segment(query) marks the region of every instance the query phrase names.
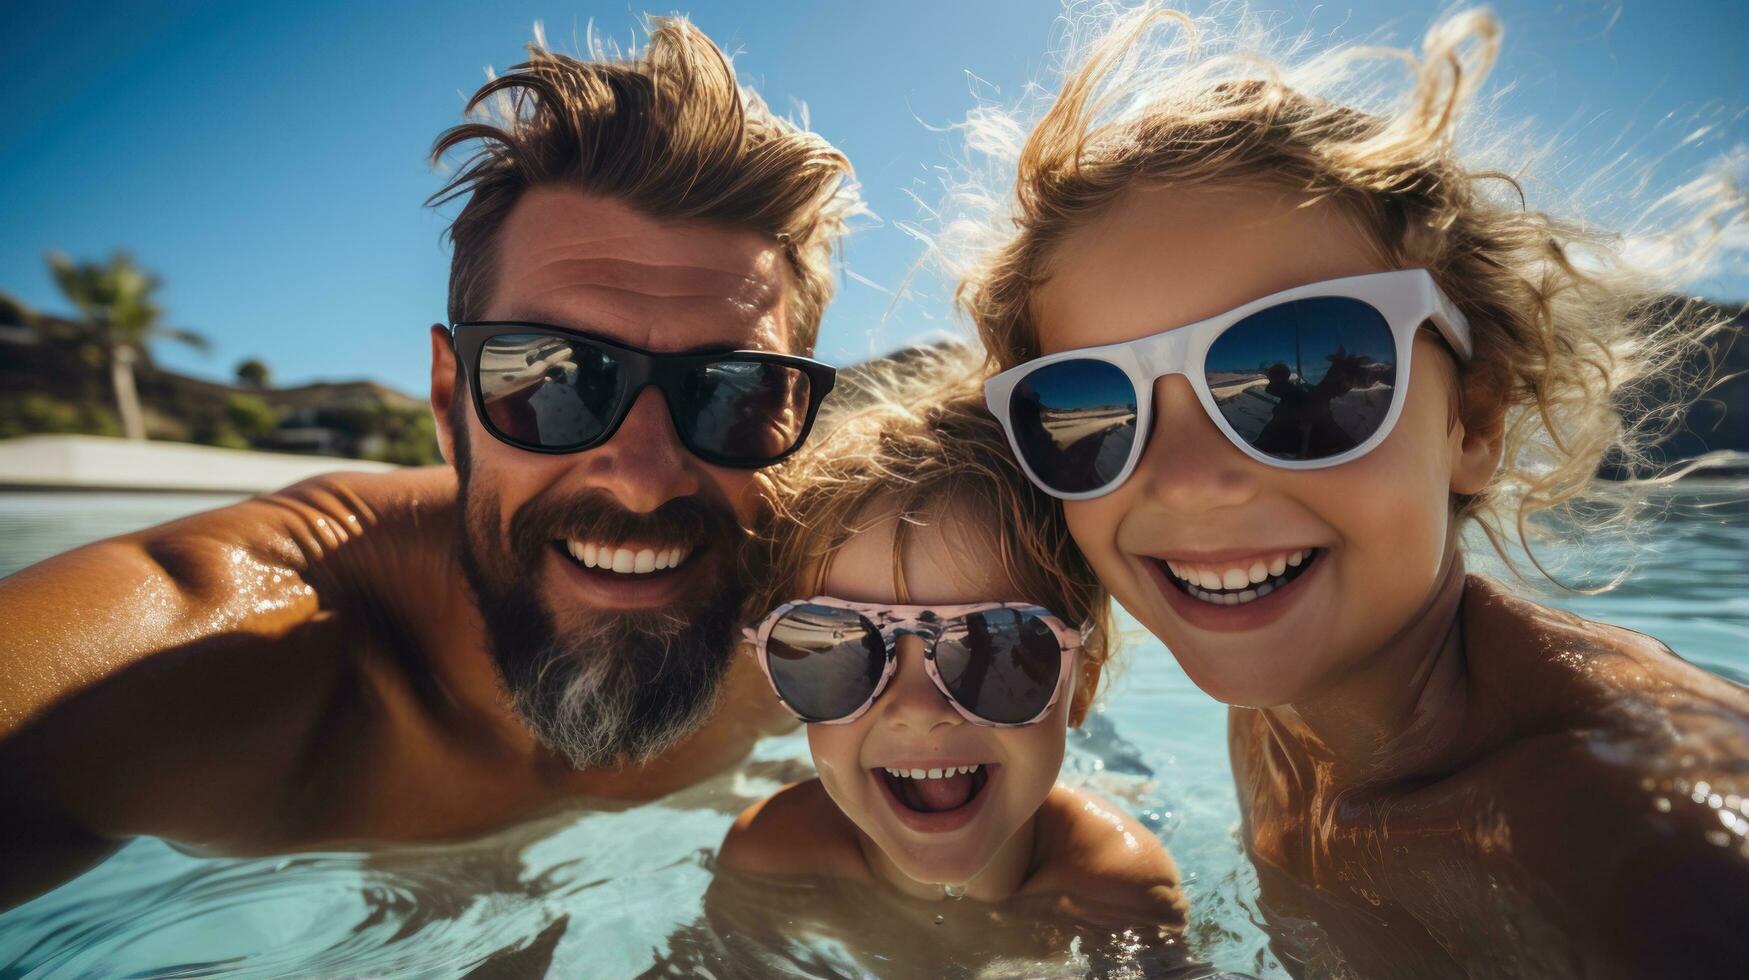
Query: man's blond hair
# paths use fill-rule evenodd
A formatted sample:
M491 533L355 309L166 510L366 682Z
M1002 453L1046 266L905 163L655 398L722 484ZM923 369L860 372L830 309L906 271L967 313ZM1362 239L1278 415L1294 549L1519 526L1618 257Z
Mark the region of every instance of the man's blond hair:
M435 206L466 195L468 201L448 230L453 248L448 310L452 322L480 318L491 297L498 230L524 191L537 186L570 187L622 201L652 217L703 220L771 235L787 255L793 288L789 326L795 350L811 351L832 289L831 252L848 216L860 208L848 159L824 138L772 113L756 93L739 86L730 60L697 28L683 18L650 18L648 44L623 56L592 39L589 61L551 52L537 31L528 61L488 81L468 101L469 120L442 133L431 152L434 163L458 147L474 143L474 151L429 202Z

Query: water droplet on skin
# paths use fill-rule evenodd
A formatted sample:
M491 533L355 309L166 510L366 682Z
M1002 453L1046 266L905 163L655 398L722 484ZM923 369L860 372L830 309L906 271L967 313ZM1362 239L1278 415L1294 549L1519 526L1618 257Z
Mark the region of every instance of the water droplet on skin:
M934 918L934 922L936 925L940 925L944 923L944 916L938 913Z

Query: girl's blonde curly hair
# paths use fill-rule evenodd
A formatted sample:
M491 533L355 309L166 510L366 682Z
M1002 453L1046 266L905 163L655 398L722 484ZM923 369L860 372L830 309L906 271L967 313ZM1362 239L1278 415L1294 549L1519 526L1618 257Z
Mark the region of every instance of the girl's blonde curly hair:
M1027 480L1010 454L1002 427L986 408L982 392L985 356L969 346L951 344L916 350L864 367L842 381L814 435L800 453L767 473L776 517L754 543L751 566L763 570L744 617L752 622L784 601L820 595L834 555L851 539L897 516L893 544L893 588L901 601L910 601L901 559L913 528L943 519L968 520L987 535L993 554L967 560L994 560L1021 594L987 597L993 600L1024 599L1039 603L1082 632L1081 674L1070 709L1070 724L1079 724L1091 703L1111 650L1113 632L1109 596L1070 537L1059 506Z
M1208 31L1184 14L1151 6L1132 11L1082 10L1068 17L1071 64L1060 91L1028 133L1018 110L984 105L962 126L971 155L1014 167L1014 198L1001 201L977 175L951 190L940 250L963 277L957 294L999 370L1040 354L1031 303L1059 242L1139 185L1204 186L1255 182L1338 203L1362 223L1391 268L1426 267L1474 326L1475 357L1461 368L1460 417L1470 430L1503 435L1503 464L1484 491L1453 500L1459 518L1474 518L1510 564L1507 542L1515 538L1539 569L1551 575L1530 549L1531 516L1556 509L1589 522L1628 515L1640 500L1631 483L1602 484L1593 478L1600 465L1642 474L1655 462L1647 451L1679 418L1685 402L1669 390L1695 391L1715 308L1669 300L1662 285L1704 259L1743 208L1728 170L1692 182L1660 202L1673 224L1665 239L1682 258L1655 270L1633 269L1620 257L1621 239L1525 206L1519 181L1505 172L1467 169L1454 152L1459 123L1499 51L1500 25L1485 11L1457 13L1429 31L1421 54L1380 48L1338 49L1288 67ZM1351 105L1382 88L1366 71L1381 62L1408 66L1407 96L1369 111Z

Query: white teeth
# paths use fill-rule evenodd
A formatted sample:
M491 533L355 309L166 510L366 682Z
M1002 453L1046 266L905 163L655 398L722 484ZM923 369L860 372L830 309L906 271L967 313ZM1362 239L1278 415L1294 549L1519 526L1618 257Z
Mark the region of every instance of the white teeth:
M1245 604L1266 596L1284 585L1286 581L1278 579L1290 568L1297 568L1310 559L1316 549L1302 549L1295 552L1278 555L1267 562L1254 562L1248 569L1227 569L1217 577L1212 571L1184 566L1178 574L1185 583L1185 591L1195 598L1213 605L1232 606Z
M1181 579L1187 579L1188 577L1184 570L1175 562L1167 561L1168 568L1173 575Z
M974 773L981 767L980 763L975 765L934 768L926 770L920 768L914 769L883 767L884 771L890 776L896 778L923 779L936 779L951 778L958 775Z
M677 567L689 557L692 550L691 546L679 545L660 549L617 547L611 545L568 539L565 543L566 550L578 563L588 568L598 568L624 574L645 574Z

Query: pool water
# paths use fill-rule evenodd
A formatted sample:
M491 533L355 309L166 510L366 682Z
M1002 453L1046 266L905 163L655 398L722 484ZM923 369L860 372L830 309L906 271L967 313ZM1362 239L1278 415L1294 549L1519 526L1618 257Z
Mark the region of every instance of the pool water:
M642 807L610 812L579 809L459 844L244 860L192 857L157 839L138 838L83 876L0 917L0 978L51 976L517 976L729 976L737 972L722 952L728 939L703 915L714 850L735 814L748 803L811 771L800 733L765 741L740 769ZM1193 920L1185 942L1194 958L1217 969L1267 976L1282 975L1258 923L1255 876L1234 837L1237 813L1226 754L1224 708L1194 689L1163 648L1129 622L1120 675L1085 728L1072 736L1064 781L1104 794L1136 816L1168 845L1183 871ZM1669 509L1654 532L1564 552L1571 575L1595 581L1631 564L1634 572L1621 587L1600 596L1546 595L1544 601L1658 636L1691 660L1741 683L1749 677L1749 483L1688 484L1668 497ZM0 575L83 542L226 502L173 496L0 494ZM809 973L890 975L839 936L790 959ZM1081 971L1083 963L1001 964L1001 975Z

